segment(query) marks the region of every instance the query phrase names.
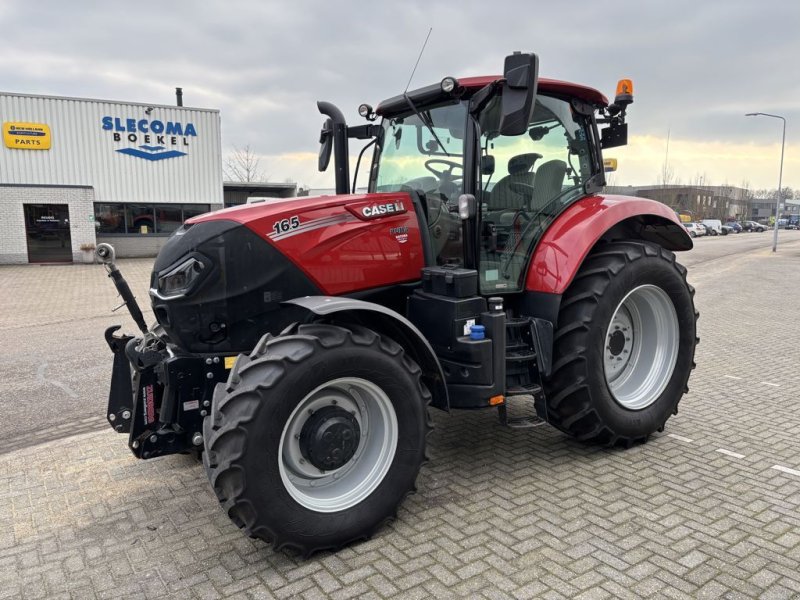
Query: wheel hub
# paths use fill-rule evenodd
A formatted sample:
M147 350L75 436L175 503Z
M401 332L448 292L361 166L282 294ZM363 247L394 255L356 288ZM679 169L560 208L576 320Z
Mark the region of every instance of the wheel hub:
M338 406L326 406L313 413L304 424L300 434L299 444L302 455L313 465L323 471L330 471L338 469L346 464L355 454L359 444L361 433L359 424L352 414Z
M612 380L616 379L625 369L630 359L633 348L633 325L631 317L627 309L622 307L615 314L609 327L606 339L605 359L604 361L607 377Z
M656 401L668 384L676 364L680 342L678 318L670 296L658 286L646 284L631 290L619 304L611 320L606 333L603 365L608 388L617 403L628 410L640 410L646 408Z
M358 377L346 377L327 381L313 390L301 400L289 416L280 439L281 454L278 464L282 482L287 492L304 507L316 512L337 512L355 506L375 490L389 470L394 459L399 437L398 423L392 402L386 393L373 382Z
M625 345L625 334L619 330L615 330L609 337L609 344L608 348L610 352L613 356L617 356L622 353L623 349Z

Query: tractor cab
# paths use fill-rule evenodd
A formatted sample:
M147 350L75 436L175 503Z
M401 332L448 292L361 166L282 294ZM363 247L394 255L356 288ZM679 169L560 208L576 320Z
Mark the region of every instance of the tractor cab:
M592 88L554 80L538 79L537 55L516 53L506 58L505 75L458 79L446 76L441 83L408 92L382 102L375 110L363 103L358 112L369 121L381 120L377 125L339 128L341 137L373 138L374 151L368 175L369 193L405 192L411 194L425 220L424 243L428 251L427 264L461 266L478 270L481 295L514 294L524 290L526 269L534 246L553 219L574 201L601 189L605 182L601 147L626 143L625 107L633 100L629 80L610 107L607 98ZM327 123L322 133L321 165L327 164L336 130ZM337 159L337 193L348 193L349 181L340 184L341 161ZM597 122L609 124L601 139ZM346 140L339 140L339 147L346 148Z

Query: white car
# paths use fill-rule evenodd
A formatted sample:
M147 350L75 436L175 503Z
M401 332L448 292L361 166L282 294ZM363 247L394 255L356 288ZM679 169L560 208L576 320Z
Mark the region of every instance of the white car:
M699 223L690 222L688 223L684 223L684 226L691 237L693 238L706 235L706 227Z
M714 236L723 234L722 225L721 220L715 219L704 219L700 222L705 226L708 234Z

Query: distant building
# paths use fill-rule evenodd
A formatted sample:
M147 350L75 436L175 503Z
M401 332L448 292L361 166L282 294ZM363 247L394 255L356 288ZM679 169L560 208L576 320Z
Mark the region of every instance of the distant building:
M608 186L605 193L624 194L653 199L663 203L677 211L692 215L693 220L710 219L740 219L751 218L751 205L752 201L748 196L748 190L732 186L695 186L668 185L664 186Z
M227 181L223 183L224 197L224 206L227 207L245 204L249 198L290 198L298 196L297 184L292 182L281 183L261 182L235 182Z
M69 262L92 258L91 248L102 241L114 244L118 256L153 256L185 219L223 206L220 124L219 110L89 99L0 93L3 139L0 143L0 263Z

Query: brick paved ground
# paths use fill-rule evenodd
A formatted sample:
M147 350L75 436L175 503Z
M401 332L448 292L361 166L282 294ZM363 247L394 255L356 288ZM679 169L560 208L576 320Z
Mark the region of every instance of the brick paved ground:
M625 451L599 449L575 443L547 426L522 431L499 428L492 413L434 414L436 428L430 439L432 461L419 476L419 493L407 499L396 521L373 540L307 560L270 551L265 544L245 538L218 508L199 466L186 456L138 462L128 453L124 438L107 430L31 445L0 455L0 598L143 598L432 597L542 598L739 597L790 598L800 596L800 475L772 468L778 466L800 471L800 361L796 315L800 299L800 242L789 242L774 256L765 249L732 258L691 262L690 279L696 286L701 318L698 366L679 414L648 444Z

